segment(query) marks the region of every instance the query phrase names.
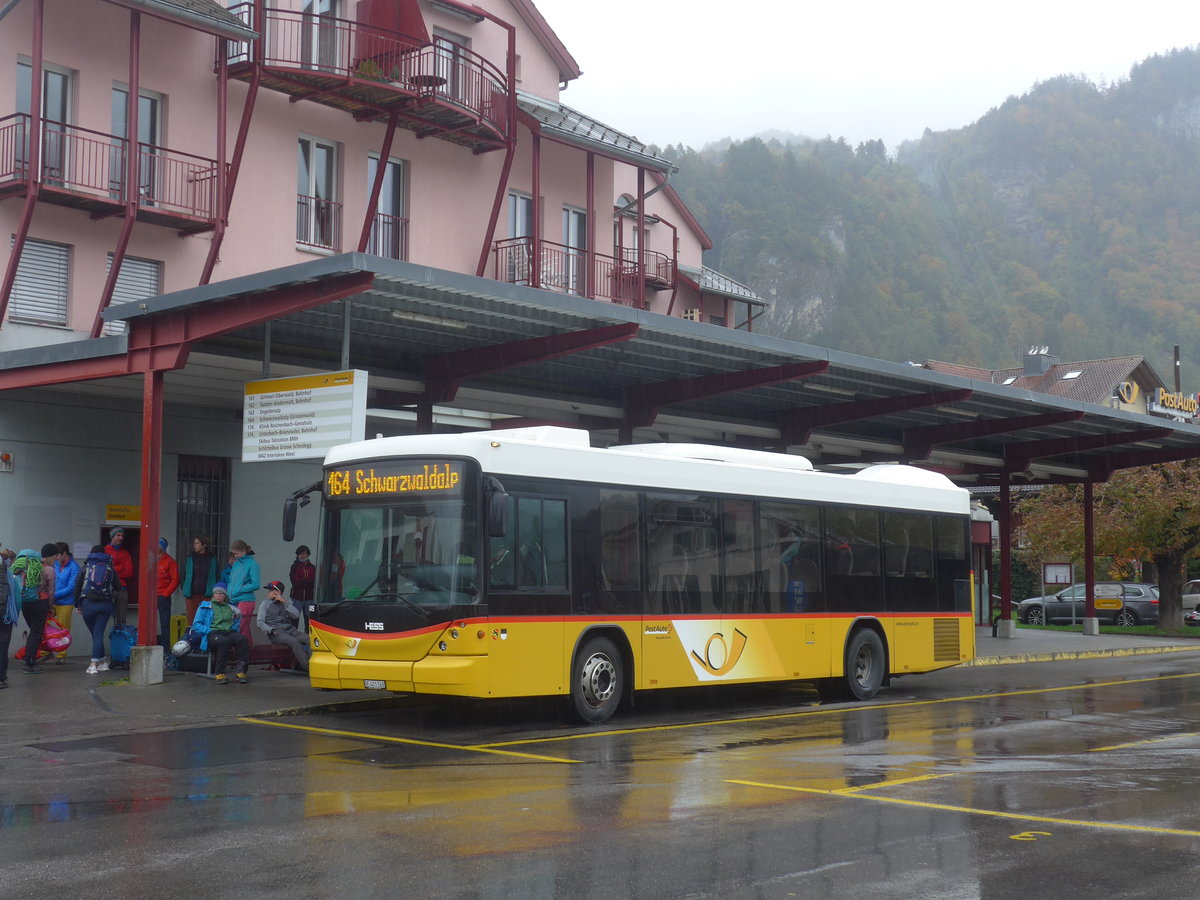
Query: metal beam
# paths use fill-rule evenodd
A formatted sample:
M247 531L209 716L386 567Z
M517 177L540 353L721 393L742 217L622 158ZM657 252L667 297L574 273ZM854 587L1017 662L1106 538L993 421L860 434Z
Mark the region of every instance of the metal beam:
M667 381L630 388L625 391L625 424L630 428L647 427L653 424L661 407L803 378L824 373L829 369L829 361L814 361L760 369L755 369Z
M1074 437L1034 441L1010 445L1005 448L1005 468L1011 471L1023 471L1032 460L1075 452L1080 452L1142 441L1159 439L1171 434L1170 429L1160 428L1147 428L1141 430L1083 437Z
M918 427L904 430L902 441L904 448L904 460L919 460L927 458L933 447L937 445L1075 421L1083 418L1084 412L1066 412L1023 416L977 422Z
M428 357L422 362L426 386L423 399L430 403L448 402L454 398L462 379L496 372L589 350L631 339L638 334L640 326L633 322L617 325L560 334L490 346L457 351Z
M943 405L969 399L974 392L969 389L962 389L864 400L843 403L797 408L784 411L781 417L781 430L785 445L802 445L808 443L814 429L831 425L879 417L915 409Z
M1182 461L1200 458L1200 447L1161 449L1112 454L1090 464L1088 472L1095 481L1106 481L1113 471L1120 469Z

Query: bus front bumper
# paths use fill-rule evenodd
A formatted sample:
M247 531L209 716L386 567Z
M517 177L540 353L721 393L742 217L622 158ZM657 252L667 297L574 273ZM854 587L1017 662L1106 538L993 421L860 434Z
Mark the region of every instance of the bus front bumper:
M410 661L388 661L338 658L333 653L314 653L311 658L309 672L311 685L316 688L351 690L375 689L399 692L422 693L469 697L489 697L488 656L449 656Z

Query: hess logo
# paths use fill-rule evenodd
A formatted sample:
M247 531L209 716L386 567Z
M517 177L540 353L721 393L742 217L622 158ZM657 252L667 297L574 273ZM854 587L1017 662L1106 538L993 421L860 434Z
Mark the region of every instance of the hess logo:
M692 650L691 655L702 668L714 676L721 676L730 672L737 664L747 644L747 635L735 628L732 640L732 646L727 645L723 634L719 632L712 634L706 642L703 655Z

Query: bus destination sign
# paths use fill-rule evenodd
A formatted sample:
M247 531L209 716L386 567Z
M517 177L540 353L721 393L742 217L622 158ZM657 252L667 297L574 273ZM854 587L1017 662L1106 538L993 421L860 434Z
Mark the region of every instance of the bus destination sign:
M427 492L454 492L458 490L461 480L460 466L448 462L429 464L411 463L387 464L365 468L327 470L325 481L325 495L330 498L342 498L377 497Z

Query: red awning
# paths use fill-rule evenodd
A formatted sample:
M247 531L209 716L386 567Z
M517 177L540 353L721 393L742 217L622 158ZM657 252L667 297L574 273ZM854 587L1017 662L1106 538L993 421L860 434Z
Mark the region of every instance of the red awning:
M359 0L356 14L358 23L393 33L406 44L416 47L428 45L431 40L417 0Z

